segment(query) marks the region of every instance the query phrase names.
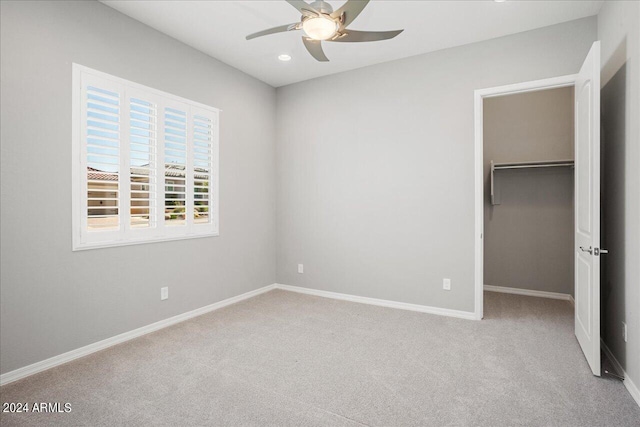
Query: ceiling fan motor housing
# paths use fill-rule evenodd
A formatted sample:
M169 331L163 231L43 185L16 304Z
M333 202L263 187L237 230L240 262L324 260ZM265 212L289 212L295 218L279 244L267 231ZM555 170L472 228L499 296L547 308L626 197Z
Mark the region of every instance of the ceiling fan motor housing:
M333 10L332 6L328 3L322 0L318 0L310 4L311 7L317 11L323 14L330 14L334 11Z

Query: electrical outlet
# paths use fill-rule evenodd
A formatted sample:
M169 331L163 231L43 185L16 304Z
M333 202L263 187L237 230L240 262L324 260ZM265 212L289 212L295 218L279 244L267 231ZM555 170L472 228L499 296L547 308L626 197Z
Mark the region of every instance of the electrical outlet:
M299 274L303 274L304 272L304 268L303 264L298 264L298 272Z
M622 322L622 337L625 343L626 342L627 342L628 337L627 332L627 324L624 322Z
M447 278L444 278L443 281L443 289L446 290L451 290L451 280Z
M161 300L165 300L168 299L169 294L168 293L168 287L162 287L161 290L161 297L160 295Z

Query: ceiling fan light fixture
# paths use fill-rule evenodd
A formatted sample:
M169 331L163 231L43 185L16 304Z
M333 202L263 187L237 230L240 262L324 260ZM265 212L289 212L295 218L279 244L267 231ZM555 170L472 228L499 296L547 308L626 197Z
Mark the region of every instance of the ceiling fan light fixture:
M308 37L315 40L327 40L333 37L336 33L338 29L338 23L332 19L321 15L322 16L308 18L303 21L302 28Z
M347 28L350 23L358 16L371 0L347 0L338 10L334 11L332 6L327 1L317 0L310 3L306 0L286 0L286 2L296 9L301 15L300 21L271 28L250 34L245 38L248 40L272 34L303 30L302 42L308 53L319 62L325 62L329 61L323 50L322 41L331 42L372 42L392 39L404 31L403 30L385 31L360 31ZM280 60L285 61L289 59L281 54Z

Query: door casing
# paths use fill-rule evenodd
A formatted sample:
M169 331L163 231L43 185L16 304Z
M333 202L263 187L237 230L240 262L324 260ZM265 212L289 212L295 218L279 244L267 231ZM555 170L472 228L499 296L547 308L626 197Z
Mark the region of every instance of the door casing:
M484 193L483 158L483 100L487 98L566 87L575 86L578 76L574 74L551 78L508 85L475 90L474 95L475 127L475 235L475 301L474 316L476 320L481 320L483 316L483 310L484 300L483 296L484 280L483 262L484 258L483 234L484 226Z

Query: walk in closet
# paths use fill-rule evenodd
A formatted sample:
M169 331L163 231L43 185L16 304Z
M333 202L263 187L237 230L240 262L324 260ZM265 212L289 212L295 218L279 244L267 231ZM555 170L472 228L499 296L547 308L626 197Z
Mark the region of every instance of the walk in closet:
M504 291L568 299L574 293L574 228L574 91L573 86L484 99L483 137L485 190L484 211L484 278L485 290Z

